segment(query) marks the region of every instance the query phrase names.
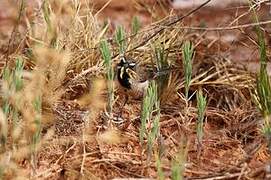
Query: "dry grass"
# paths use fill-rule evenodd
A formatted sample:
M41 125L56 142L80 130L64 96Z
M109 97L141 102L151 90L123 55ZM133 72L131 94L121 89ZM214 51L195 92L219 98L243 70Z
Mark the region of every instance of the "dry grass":
M166 74L160 82L164 90L159 92L160 108L159 132L152 142L154 156L150 158L146 147L147 139L139 140L140 119L142 100L130 98L127 104L123 107L124 97L122 88L116 85L112 116L106 112L106 71L99 48L100 41L106 37L111 44L113 55L113 65L118 62L118 47L112 38L112 28L110 24L106 25L98 21L91 5L78 1L53 1L46 0L30 14L26 14L25 9L21 9L24 19L19 19L27 28L27 32L15 48L2 52L1 63L6 61L5 67L16 73L16 59L23 59L24 69L18 77L23 83L22 88L17 89L14 79L3 79L1 85L1 101L3 108L8 105L11 110L7 114L4 108L0 113L0 122L1 136L7 136L4 143L1 138L0 176L5 179L23 178L44 179L110 179L118 177L151 178L172 178L171 173L174 167L176 172L184 172L180 175L188 178L209 179L213 178L224 179L230 178L234 179L267 178L271 175L265 168L271 159L264 136L261 131L262 118L253 102L251 95L255 88L256 75L221 55L215 49L223 49L224 44L218 40L214 42L207 39L203 41L201 31L185 30L178 28L185 25L181 22L170 25L166 23L163 29L163 21L148 26L126 39L127 43L126 55L134 59L138 65L143 79L157 73L158 66L155 56L155 47L162 47L169 68L158 73ZM192 68L192 77L187 99L184 94L185 90L184 73L181 47L186 40L190 40L195 46L195 55ZM201 152L197 151L197 134L196 130L197 110L196 91L201 89L207 100L203 129L204 135L201 142ZM154 121L148 121L146 125L147 132L151 132L154 125ZM159 174L157 168L158 157L159 161ZM146 40L154 32L156 35ZM13 35L9 41L14 42Z

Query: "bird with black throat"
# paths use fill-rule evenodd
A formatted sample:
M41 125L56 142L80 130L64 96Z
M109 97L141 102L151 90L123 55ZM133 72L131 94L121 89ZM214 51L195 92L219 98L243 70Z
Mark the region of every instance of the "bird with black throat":
M120 56L120 59L118 64L117 65L117 79L120 85L128 95L130 97L132 97L136 99L141 99L144 95L149 84L149 80L148 79L144 80L144 78L142 81L142 78L137 70L137 63L133 60L124 56Z

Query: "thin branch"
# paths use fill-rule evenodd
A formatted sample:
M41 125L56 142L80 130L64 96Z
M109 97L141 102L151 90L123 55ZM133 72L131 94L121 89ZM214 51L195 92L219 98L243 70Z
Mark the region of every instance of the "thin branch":
M264 25L271 24L271 20L267 20L269 21L264 21L256 23L251 23L239 25L234 26L218 27L191 27L187 26L179 27L173 27L176 29L186 29L197 30L214 31L231 30L239 29L244 28L252 27L260 25ZM169 27L164 27L167 28Z

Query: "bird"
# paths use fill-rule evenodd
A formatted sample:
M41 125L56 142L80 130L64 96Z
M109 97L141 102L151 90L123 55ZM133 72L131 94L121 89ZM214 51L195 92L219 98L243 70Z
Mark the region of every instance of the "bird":
M124 56L121 56L120 59L119 63L117 65L117 78L119 83L124 89L124 90L130 94L129 96L132 96L138 99L143 97L147 89L149 84L149 80L148 79L144 80L142 80L142 77L140 77L136 69L137 65L133 60Z
M149 66L149 65L143 66L145 67L140 66L131 58L129 58L123 55L120 55L119 63L117 65L117 79L120 85L124 91L126 96L124 105L123 106L127 103L128 99L132 99L139 100L143 98L147 91L147 89L149 85L152 81L154 81L158 84L159 88L159 96L163 97L162 96L163 91L168 87L168 79L170 75L173 71L177 71L180 67L172 67L168 65L165 65L165 67L158 68L158 67L154 65Z

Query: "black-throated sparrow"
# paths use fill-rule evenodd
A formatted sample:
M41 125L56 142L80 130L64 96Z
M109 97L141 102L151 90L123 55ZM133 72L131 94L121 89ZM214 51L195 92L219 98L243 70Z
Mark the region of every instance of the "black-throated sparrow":
M140 78L136 69L137 64L130 59L126 58L125 56L121 56L120 58L120 62L117 65L117 78L120 85L125 89L131 93L135 98L139 98L143 96L148 86L149 82L149 80L144 80L143 82Z

